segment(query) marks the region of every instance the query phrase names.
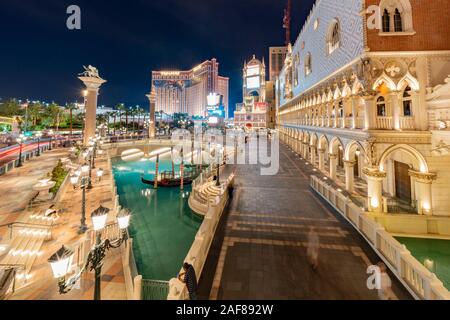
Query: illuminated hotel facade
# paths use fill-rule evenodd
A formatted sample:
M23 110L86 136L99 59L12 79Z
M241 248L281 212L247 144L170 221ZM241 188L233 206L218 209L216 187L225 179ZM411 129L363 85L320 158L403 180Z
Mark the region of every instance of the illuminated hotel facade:
M205 117L207 114L207 96L211 93L216 93L222 97L226 115L228 118L228 106L229 78L225 77L219 76L219 64L215 58L202 63L191 70L183 71L152 71L152 89L155 93L156 105L156 110L170 114L179 113L186 113L192 116L200 116Z
M289 47L286 59L276 85L277 105L277 125L282 139L319 171L351 194L351 199L371 214L376 214L389 232L431 233L442 234L450 230L443 222L450 214L450 71L450 36L447 18L450 14L450 1L392 0L362 0L354 1L318 0L294 44ZM372 14L360 14L374 4L380 8L379 24L376 29L368 25ZM399 213L413 213L404 216Z

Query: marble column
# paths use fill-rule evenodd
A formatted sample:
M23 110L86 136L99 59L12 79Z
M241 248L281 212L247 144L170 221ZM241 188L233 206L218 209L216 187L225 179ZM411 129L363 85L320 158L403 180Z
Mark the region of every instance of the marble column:
M313 166L315 165L316 161L316 146L314 145L310 145L310 151L311 149L310 156L310 161Z
M151 94L146 95L149 100L150 105L149 108L149 118L148 137L153 140L156 136L156 120L155 116L156 102L156 94L154 90L150 93Z
M339 157L335 154L330 154L329 157L330 172L329 173L331 179L334 180L336 179L337 163L337 157Z
M90 139L95 137L96 131L96 126L97 102L99 90L102 84L106 83L107 81L97 76L81 76L77 78L79 78L84 84L86 86L87 94L85 98L85 114L84 133L84 137L83 139L84 145L87 145Z
M352 128L355 129L356 129L357 125L357 118L359 99L361 98L353 96L351 99L352 109Z
M400 122L400 117L401 113L399 99L399 93L395 91L389 94L389 96L391 101L392 109L393 122L392 123L392 129L396 130L400 130L401 129Z
M365 130L371 130L376 129L376 120L377 116L375 98L374 96L365 96L363 97L364 103L364 118Z
M429 215L433 215L432 196L432 182L436 179L437 175L434 173L423 173L410 170L409 173L412 178L414 178L417 198L418 204L417 208L419 214Z
M318 149L319 163L319 169L320 171L324 171L325 167L325 149L320 148Z
M383 211L382 183L384 178L386 177L386 173L378 170L378 168L364 168L363 171L367 178L368 194L368 212L382 213Z
M334 101L333 104L334 116L333 123L333 127L336 128L338 127L338 123L339 109L339 105L338 101Z
M344 161L345 175L346 190L351 193L355 192L354 191L354 171L355 161Z

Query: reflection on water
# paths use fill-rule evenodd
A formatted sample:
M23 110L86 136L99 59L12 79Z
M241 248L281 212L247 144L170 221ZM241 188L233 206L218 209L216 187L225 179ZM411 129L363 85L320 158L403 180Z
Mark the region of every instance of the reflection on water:
M156 190L140 181L143 173L146 179L153 179L155 174L155 164L154 159L145 161L125 162L119 159L113 159L112 164L121 206L130 209L133 214L130 226L130 232L134 240L133 244L135 257L139 272L145 279L168 280L176 276L180 269L194 239L202 220L203 219L190 210L187 201L191 187L186 185L183 191L178 188L160 188ZM159 164L159 172L172 170L170 158L162 158ZM175 171L179 171L179 167L175 165Z

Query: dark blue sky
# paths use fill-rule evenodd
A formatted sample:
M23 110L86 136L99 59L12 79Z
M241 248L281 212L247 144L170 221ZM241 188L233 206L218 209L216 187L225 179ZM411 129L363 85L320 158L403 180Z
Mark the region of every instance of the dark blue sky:
M220 63L220 75L230 77L230 108L234 110L234 105L241 100L241 73L244 60L255 54L259 57L265 55L268 66L268 46L282 45L284 41L284 31L282 27L283 10L287 0L138 0L118 1L96 0L0 0L0 97L4 99L11 97L62 102L81 100L82 83L75 77L82 71L82 65L92 64L98 68L102 77L109 81L102 88L98 103L111 106L121 102L130 105L148 106L148 102L144 95L150 90L151 70L172 69L190 69L202 61L215 57ZM312 6L313 0L293 0L292 38L293 42ZM69 31L66 27L66 8L72 4L80 5L82 16L82 31Z

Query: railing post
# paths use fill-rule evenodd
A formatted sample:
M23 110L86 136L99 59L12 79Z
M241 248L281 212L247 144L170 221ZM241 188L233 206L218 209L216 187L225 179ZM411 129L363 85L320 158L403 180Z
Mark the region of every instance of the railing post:
M142 275L137 275L134 279L134 294L133 296L134 300L142 300Z

